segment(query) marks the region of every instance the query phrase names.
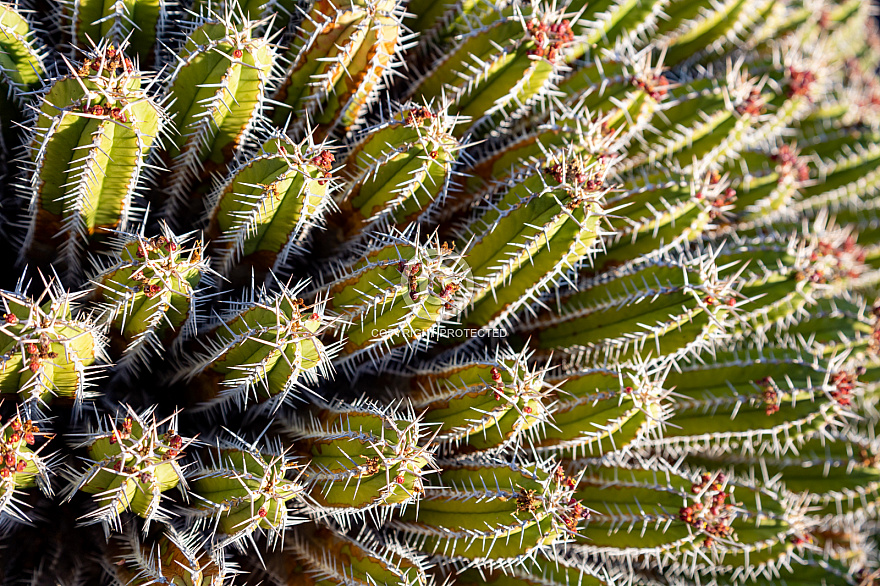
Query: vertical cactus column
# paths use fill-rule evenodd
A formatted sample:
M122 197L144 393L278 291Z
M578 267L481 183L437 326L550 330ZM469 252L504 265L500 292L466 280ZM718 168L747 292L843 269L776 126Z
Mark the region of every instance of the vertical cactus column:
M28 258L36 262L56 261L71 282L81 277L86 251L94 249L107 240L110 230L124 230L133 215L133 201L145 172L151 149L157 146L165 123L165 112L142 86L144 79L120 49L106 43L86 55L81 66L54 80L40 98L39 108L29 130L25 178L22 186L23 194L29 202L26 219L28 229L24 246Z
M369 130L346 157L341 170L345 183L339 201L339 214L335 216L345 239L349 243L364 234L385 226L392 226L402 230L411 222L416 221L430 205L438 205L444 200L453 176L453 167L458 157L459 142L450 134L458 119L441 110L437 111L421 106L413 106L404 109L390 119Z
M407 91L408 97L415 101L438 99L444 95L450 100L449 113L469 118L470 124L460 124L455 131L456 136L463 136L468 130L483 133L492 128L518 118L546 97L560 74L566 52L577 41L569 21L561 12L553 10L549 4L517 1L482 20L477 19L456 39L456 43L430 66L427 73Z
M100 418L95 432L85 434L80 447L88 449L88 456L81 458L88 466L85 471L70 467L65 474L69 480L67 501L79 491L94 495L97 507L82 517L84 524L102 523L106 534L112 530L121 531L123 513L130 509L145 520L145 532L152 521L168 521L172 513L163 507L163 493L177 486L186 495L186 483L180 461L193 440L179 436L177 413L158 421L151 408L139 413L127 406L125 412L109 418L106 423Z
M310 140L298 145L280 134L267 140L255 156L245 158L213 192L208 201L208 227L206 233L213 265L221 275L238 282L250 280L253 270L260 279L269 272L278 273L291 255L301 254L311 229L322 224L325 211L331 204L333 154L321 145L314 145Z
M556 284L557 279L581 264L594 249L601 231L600 223L606 166L600 162L576 155L562 155L548 168L533 167L498 186L489 201L476 210L458 234L459 245L473 274L474 288L463 322L470 327L495 327Z
M200 297L199 284L211 284L211 275L201 242L194 243L191 248L185 248L186 237L177 237L166 228L161 236L149 239L141 234L119 233L114 253L103 265L99 262L90 280L94 284L90 294L91 301L104 312L103 318L109 323L111 356L122 366L123 371L133 371L147 363L152 355L163 355L168 346L195 332L196 310Z
M416 370L409 379L409 391L406 395L416 412L424 413L424 423L438 427L433 440L442 452L462 454L474 451L494 450L531 445L549 428L554 426L548 400L549 388L544 381L545 369L528 365L531 354L527 351L516 353L509 350L497 350L495 354L482 357L457 357L444 364L439 364Z
M213 18L189 32L167 81L166 95L169 101L169 114L178 132L170 141L166 151L170 172L166 184L160 212L172 227L182 222L181 214L192 213L198 206L198 198L191 192L213 172L223 169L245 146L262 115L268 93L275 77L276 55L272 44L265 37L255 36L256 23L252 21L237 25L228 15L225 19Z
M468 267L462 256L434 233L424 245L419 242L419 234L410 232L377 237L347 259L329 267L325 283L306 295L307 299L326 300L325 310L333 319L332 331L342 347L335 363L354 371L368 359L377 367L396 355L427 346L437 328L458 314L466 303L472 286Z
M357 126L394 65L397 53L406 41L405 30L401 22L405 10L399 0L342 0L336 3L329 0L318 0L308 10L294 39L284 57L288 64L281 84L273 97L275 104L274 121L280 125L291 121L299 130L316 125L320 134L338 133L342 135Z
M264 289L252 292L220 318L205 325L197 343L202 347L193 351L173 375L176 380L187 379L192 393L191 399L203 408L216 408L224 411L233 407L242 410L253 404L260 404L274 412L283 402L292 400L298 391L331 376L330 360L339 348L325 346L318 336L327 325L320 306L308 308L298 296L298 290L282 287L280 292L271 295Z
M48 284L43 294L36 300L15 291L0 291L2 303L2 319L0 329L0 394L17 394L26 413L33 418L38 418L41 410L54 401L72 403L75 413L79 411L84 400L91 399L94 374L99 368L95 362L104 358L106 340L101 330L88 316L74 318L74 304L76 296L64 292L55 284Z
M110 3L99 0L56 0L61 6L61 15L65 32L69 35L73 46L86 49L89 44L103 39L117 43L127 40L132 54L140 57L141 62L152 62L157 41L165 30L168 13L166 0L141 0L117 1Z
M476 565L486 569L511 567L522 564L575 535L588 512L573 496L578 479L564 475L563 471L552 466L519 466L497 463L465 462L449 463L439 475L437 487L429 487L418 508L410 507L391 525L411 547L435 558Z
M200 546L200 534L190 531L182 534L169 525L163 533L154 538L141 541L136 531L131 531L126 535L112 540L105 553L104 566L116 586L147 586L153 584L172 584L176 586L221 586L228 583L230 575L234 575L234 569L226 564L222 556L212 556Z
M39 46L35 39L33 27L24 13L11 4L0 3L0 57L0 103L7 108L20 108L26 100L23 94L35 88L45 73L44 63L46 56ZM12 114L13 110L4 108L4 118ZM4 127L8 122L4 121Z

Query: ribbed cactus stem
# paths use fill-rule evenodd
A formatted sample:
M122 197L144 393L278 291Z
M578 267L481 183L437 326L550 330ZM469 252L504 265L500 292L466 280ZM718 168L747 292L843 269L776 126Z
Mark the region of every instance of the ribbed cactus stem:
M0 291L3 312L0 324L0 343L3 347L0 361L0 394L18 394L28 416L39 420L41 411L55 401L68 402L77 414L85 401L97 394L90 389L94 384L95 373L102 368L97 362L105 358L106 339L102 331L90 316L74 313L76 300L82 295L64 292L55 282L45 284L45 290L36 300L18 291Z
M188 489L180 461L194 440L179 435L178 416L176 412L161 420L156 419L153 407L140 413L127 405L125 411L105 420L99 419L95 431L85 434L79 446L87 450L88 455L80 458L86 465L86 470L71 467L64 471L70 482L66 497L68 501L79 491L94 495L96 507L81 518L83 524L101 523L107 536L111 530L120 531L123 523L122 514L129 509L145 519L145 533L153 521L165 522L171 518L171 511L163 506L163 493L177 486L184 496Z
M135 198L149 167L148 161L153 148L161 144L161 135L167 131L165 112L144 86L144 76L123 53L124 47L105 42L87 54L79 67L68 64L69 72L53 81L43 93L28 135L27 157L22 162L26 170L21 189L28 202L24 248L29 259L39 262L54 261L70 281L80 279L87 252L105 248L111 230L125 230L135 211Z
M334 187L332 172L334 157L330 151L308 139L298 145L281 134L265 141L255 156L245 157L215 189L208 200L208 226L206 234L213 265L221 275L239 281L250 280L253 271L263 278L268 272L278 273L285 265L289 257L302 255L310 232L322 224L324 212L334 204L330 194Z
M332 376L333 370L330 361L339 347L324 344L320 337L328 324L321 305L308 307L299 296L300 288L281 287L279 293L270 293L265 289L249 291L241 301L232 304L225 313L203 325L197 349L191 351L173 375L174 380L188 380L193 400L203 408L225 411L234 408L242 410L256 403L273 412L296 397L298 393Z
M191 242L189 233L179 237L163 226L162 235L150 238L142 233L118 233L112 256L96 260L91 282L94 286L89 296L109 326L111 353L125 371L131 372L143 367L153 355L163 355L167 348L181 343L183 339L195 333L197 307L202 298L200 286L210 286L212 277L202 242Z
M208 529L215 533L214 546L219 550L233 545L243 551L246 543L256 546L256 535L266 533L271 544L282 542L289 527L299 522L290 509L304 494L305 488L298 478L288 480L287 476L302 468L287 455L278 442L267 441L262 438L252 443L232 434L216 442L216 446L199 452L197 465L189 471L188 478L192 484L193 506L186 514L194 519L197 527Z
M191 191L208 178L210 173L223 168L244 148L261 118L270 87L275 76L276 54L273 45L254 31L259 23L252 20L238 25L230 15L212 18L189 32L168 78L166 91L170 100L168 112L179 132L170 142L166 151L170 169L161 206L161 214L172 225L180 224L180 214L194 211L198 207Z
M0 529L18 523L29 523L30 519L26 511L27 503L19 497L24 490L36 486L49 497L53 493L50 481L51 457L41 454L48 444L44 439L51 439L51 435L44 431L31 420L22 418L21 413L17 413L0 426Z
M350 516L362 517L367 511L375 518L386 518L400 505L417 506L416 502L424 493L427 475L435 470L433 447L423 447L431 429L414 415L412 408L397 410L379 405L369 400L360 400L349 404L339 401L321 408L310 420L302 418L290 421L284 427L284 433L296 440L296 449L308 462L302 477L310 486L310 497L316 506L314 514L323 517L334 517L345 525L352 523Z

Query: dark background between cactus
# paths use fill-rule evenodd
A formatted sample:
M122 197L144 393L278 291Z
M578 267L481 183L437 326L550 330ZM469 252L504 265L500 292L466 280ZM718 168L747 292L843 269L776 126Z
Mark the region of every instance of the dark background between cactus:
M583 585L873 584L877 567L879 329L873 304L880 275L878 38L868 2L623 0L559 3L441 1L168 2L36 1L0 5L2 254L0 344L0 581L4 584L412 584Z

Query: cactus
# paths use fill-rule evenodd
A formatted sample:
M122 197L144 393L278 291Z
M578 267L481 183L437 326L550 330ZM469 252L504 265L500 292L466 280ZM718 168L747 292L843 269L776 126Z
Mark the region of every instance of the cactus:
M327 0L312 4L285 55L288 65L274 97L276 104L274 119L277 123L293 122L299 126L315 124L323 134L339 130L343 134L361 123L367 107L394 67L397 53L406 42L405 29L401 23L404 7L396 0L345 0L336 4Z
M418 514L414 508L407 508L393 526L414 549L436 557L473 562L479 560L481 566L503 568L524 562L575 535L588 511L573 498L577 480L551 465L525 467L503 464L484 464L463 462L447 465L440 475L440 486L426 493L419 505Z
M68 501L79 491L94 495L97 507L82 518L85 524L102 523L106 535L111 530L121 531L122 514L129 509L145 519L144 531L148 529L151 522L169 519L170 512L163 507L163 493L176 487L186 491L186 483L180 461L194 440L178 435L177 413L158 421L151 409L138 413L128 405L124 414L98 421L96 431L86 434L78 447L87 449L88 456L80 458L89 466L85 471L71 467L65 472L70 481L67 493Z
M175 379L188 379L195 401L206 407L227 409L230 402L243 409L250 402L263 403L274 410L282 403L293 398L292 392L305 387L305 383L316 383L320 377L329 378L331 370L329 361L338 349L325 346L316 334L323 328L320 307L306 313L303 300L297 297L297 290L284 289L276 294L269 294L265 289L252 293L212 324L203 328L204 334L198 339L202 349L194 352L175 374Z
M73 46L83 48L100 39L105 39L118 43L124 40L129 41L131 52L145 62L149 62L153 60L157 39L161 37L167 25L168 5L164 0L140 0L133 2L108 4L86 0L57 0L61 5L61 17L63 21L63 28L69 37Z
M106 341L103 333L88 315L74 315L74 304L78 296L63 292L57 283L47 283L39 298L35 299L23 294L21 285L14 291L0 291L3 304L3 321L0 325L0 335L4 348L0 373L0 393L16 395L30 416L39 420L41 411L57 400L68 402L78 412L85 401L94 397L97 392L90 390L94 385L95 373L102 368L95 362L104 358Z
M258 155L244 160L216 190L209 199L209 224L205 235L211 241L209 252L213 257L213 264L222 276L229 277L251 269L262 276L269 271L279 272L291 254L301 253L310 230L321 223L323 213L330 203L332 154L313 145L298 145L279 135L264 142Z
M345 523L345 515L360 515L367 511L379 516L390 513L394 506L416 501L424 491L424 476L433 468L433 454L420 445L425 432L423 424L410 413L398 413L367 401L330 405L321 410L309 421L292 421L284 426L284 433L294 439L301 455L309 461L303 473L304 480L311 485L310 496L316 507L316 514L338 517Z
M288 508L288 502L302 497L305 488L301 482L284 478L288 471L297 469L297 464L284 454L277 443L264 446L258 441L249 443L236 435L222 439L199 455L198 465L187 473L192 484L193 508L186 514L196 521L196 526L206 526L226 537L214 545L219 549L232 545L243 548L243 541L255 542L254 533L266 532L273 541L283 539L286 529L297 522Z
M189 191L206 179L211 171L221 169L233 159L233 155L244 147L261 117L276 65L276 53L266 38L253 35L257 23L252 20L238 26L229 17L212 18L189 32L177 56L176 65L167 80L167 93L172 100L167 113L178 130L164 153L170 161L170 170L161 207L163 217L171 223L177 222L179 213L196 208Z
M46 72L44 63L45 57L35 40L33 26L26 17L26 13L19 11L16 6L4 3L0 7L0 45L3 49L3 63L0 67L0 84L3 95L4 111L8 113L13 106L5 101L9 100L20 105L25 101L24 94L35 87Z
M136 532L115 539L106 553L105 567L114 585L147 585L153 583L169 583L184 586L222 586L232 572L222 558L213 558L197 546L198 535L194 533L181 534L170 527L166 532L147 543L141 543Z
M453 358L450 362L415 372L409 381L410 392L407 397L417 412L423 412L426 425L439 426L434 439L442 451L460 454L475 450L496 450L512 444L531 442L549 420L550 408L546 398L548 390L544 380L545 370L528 365L531 355L527 352L516 353L499 349L494 355L481 358Z
M0 4L0 257L28 267L0 273L0 545L0 583L221 585L664 586L869 585L880 569L880 470L876 456L880 434L880 81L880 37L870 2L818 0L315 0L194 0L190 2L58 0L31 12L18 3ZM68 481L65 493L54 495L54 472Z
M90 280L94 285L90 295L92 303L102 312L110 330L110 352L124 370L135 370L148 362L150 353L162 354L167 345L180 341L182 337L194 333L201 280L210 283L211 276L201 243L195 243L192 248L184 248L188 235L178 237L163 226L163 234L154 238L147 238L142 234L122 233L118 235L113 256L97 263L97 269Z
M52 488L50 482L50 472L51 458L41 454L49 443L39 441L41 445L36 447L38 440L50 434L42 431L32 420L23 420L21 415L17 414L4 423L0 429L0 457L2 457L0 473L0 527L4 527L17 523L28 523L30 518L25 510L25 502L18 497L23 491L36 485L47 495L52 495Z
M472 286L469 269L462 256L445 242L441 244L435 232L424 245L419 243L419 235L408 232L380 236L363 247L364 251L347 261L340 261L333 266L326 283L306 294L306 300L325 300L324 309L333 319L335 336L340 337L341 350L335 362L350 370L357 369L357 364L368 358L376 365L398 353L411 352L430 343L432 331L455 315L467 301Z
M99 250L111 230L124 230L132 217L134 200L146 170L150 153L160 142L166 119L164 111L143 86L143 76L122 52L125 48L106 42L87 54L79 67L69 66L69 73L56 79L41 96L39 108L29 130L25 177L22 184L23 196L29 199L30 216L24 248L28 257L35 262L55 261L64 268L68 280L80 279L86 250Z

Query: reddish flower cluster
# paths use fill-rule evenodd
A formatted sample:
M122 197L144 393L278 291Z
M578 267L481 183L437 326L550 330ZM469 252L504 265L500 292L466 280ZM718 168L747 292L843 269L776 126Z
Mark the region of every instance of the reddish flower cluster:
M419 299L417 276L421 273L422 265L419 261L409 266L404 260L399 260L397 267L398 271L406 275L408 283L409 294L412 301L417 302Z
M736 109L740 115L744 115L759 116L765 111L765 103L760 90L756 88L752 88L748 96Z
M426 121L433 119L433 114L426 107L417 107L408 111L406 115L406 124L410 126L421 126Z
M866 255L865 250L857 245L854 237L848 236L842 244L835 245L826 241L820 241L811 254L810 261L814 263L822 259L824 267L812 267L797 274L796 279L801 281L806 279L813 283L824 284L839 278L856 278L862 273L857 265L865 261Z
M494 397L496 401L501 399L504 388L504 383L503 385L501 374L497 368L493 366L491 370L491 376L493 381L493 385L495 389L494 393Z
M31 372L36 373L40 368L43 360L57 358L57 353L51 350L51 342L45 333L40 335L39 344L31 343L25 344L25 351L27 354L28 367Z
M655 101L660 102L667 95L669 83L666 77L662 75L655 76L645 79L638 77L632 77L631 83L645 92Z
M17 417L8 424L13 432L6 438L4 442L0 442L0 479L12 478L14 474L24 472L27 466L27 461L18 457L21 444L31 445L35 444L35 436L40 430L31 420L23 421Z
M833 375L831 381L835 388L830 394L835 401L842 406L848 406L851 404L852 394L858 374L863 372L864 367L860 367L855 373L839 372Z
M175 242L163 236L156 237L158 238L141 240L136 253L137 258L145 258L152 252L158 252L162 253L173 252L177 250L178 246Z
M557 60L560 50L566 45L574 41L574 35L570 21L566 19L554 24L548 24L533 18L528 24L528 31L535 45L527 54L547 59L552 62Z
M15 325L19 323L19 318L14 314L8 313L3 314L3 318L6 324L11 325Z
M769 416L777 413L780 409L780 401L779 394L773 381L769 376L754 382L762 387L761 399L765 406L765 414Z
M581 160L576 159L571 161L564 161L551 166L546 170L557 182L561 183L568 182L573 184L582 185L587 191L596 191L602 188L603 184L600 174L592 171L585 168Z
M703 543L704 547L710 547L714 542L714 538L725 538L731 536L732 530L730 524L733 505L725 502L731 495L723 490L726 477L723 473L717 473L714 477L710 474L703 474L700 480L692 485L691 492L696 495L703 494L703 500L692 505L680 508L679 519L695 528L708 534Z
M779 148L777 152L771 156L771 160L777 163L777 167L780 175L780 181L785 177L793 175L798 181L809 181L810 173L809 167L799 158L797 151L788 145L784 145Z
M131 436L133 421L131 417L126 417L123 421L122 430L114 430L115 432L109 439L110 444L115 444L120 439L125 440L130 438Z
M789 78L789 84L787 94L789 98L808 95L811 86L816 80L815 76L812 72L799 70L789 66L788 74Z
M322 150L315 156L311 158L310 162L314 165L326 171L330 170L335 160L334 154L327 150Z
M115 73L116 70L123 69L128 73L133 72L133 65L130 59L124 56L122 52L115 49L112 45L108 45L104 52L104 55L99 58L93 59L85 59L82 66L76 73L81 76L89 75L90 71L98 72L103 69Z

